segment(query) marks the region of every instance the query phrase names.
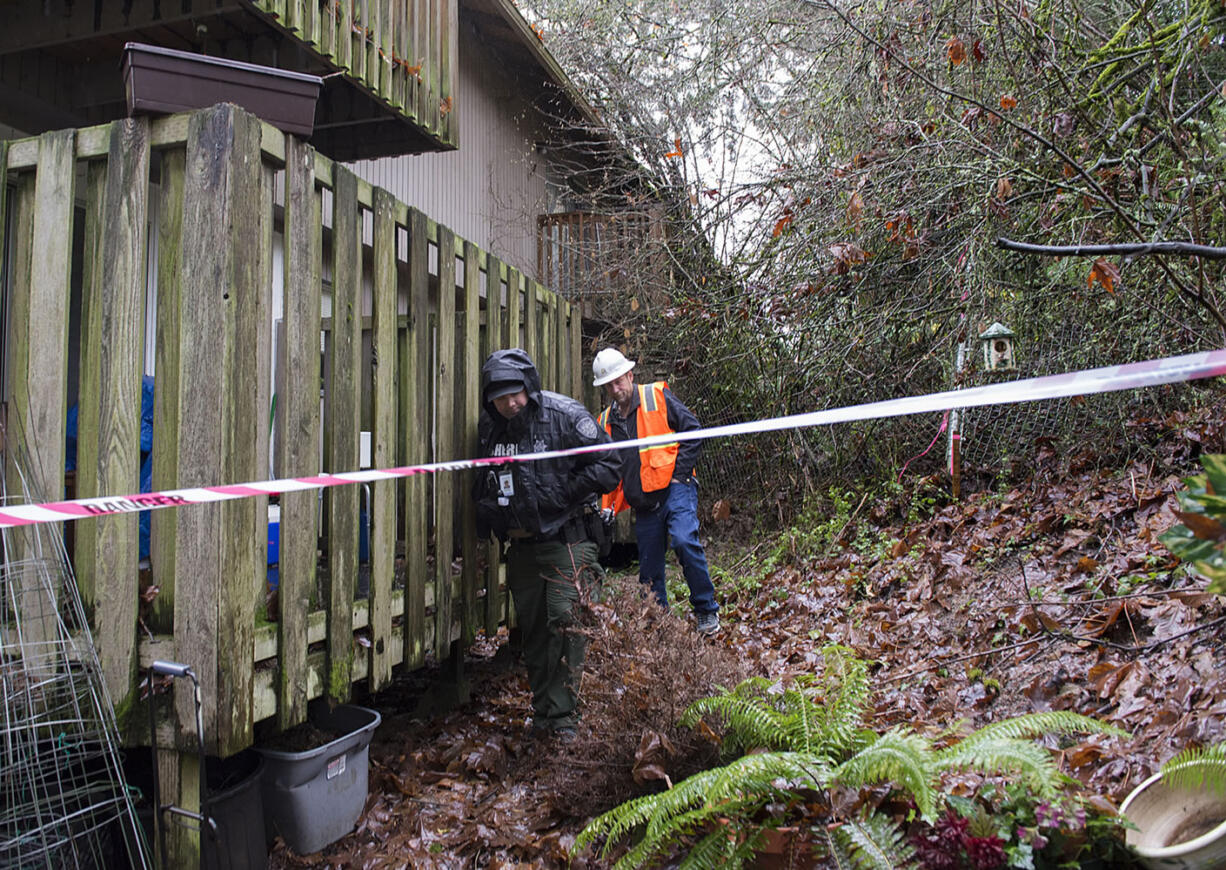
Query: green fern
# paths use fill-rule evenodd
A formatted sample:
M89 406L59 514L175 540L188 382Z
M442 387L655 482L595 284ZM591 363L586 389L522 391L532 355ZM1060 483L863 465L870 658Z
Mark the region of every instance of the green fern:
M730 864L737 866L749 860L762 846L765 839L765 830L752 831L747 838L740 839L724 826L720 825L696 844L679 864L679 870L713 870Z
M1046 798L1054 797L1060 785L1070 780L1059 772L1047 750L1031 742L1035 738L1049 734L1062 735L1082 733L1127 737L1128 733L1116 727L1089 717L1066 711L1048 711L1023 715L987 725L957 742L934 753L933 766L937 773L956 770L976 770L987 773L1014 774L1020 776L1032 790Z
M1003 738L1028 740L1047 735L1065 735L1083 733L1100 734L1119 737L1129 737L1128 732L1093 718L1067 711L1047 711L1022 715L987 725L961 739L957 745L964 747L979 741L988 741Z
M906 840L904 830L897 824L879 813L866 813L859 819L846 822L834 831L834 836L845 854L858 870L892 870L901 866L907 866L916 852Z
M766 752L744 756L727 765L700 772L664 792L637 798L618 806L589 823L576 840L575 848L580 849L603 837L606 843L600 855L607 856L613 844L640 826L646 826L642 839L616 866L640 866L707 823L722 817L745 817L774 799L788 799L796 790L826 788L830 769L810 754Z
M871 695L867 663L860 659L847 647L831 645L822 650L825 664L821 681L826 702L819 708L822 712L822 723L819 735L819 746L833 756L853 751L863 745L859 729Z
M763 826L757 822L769 803L791 803L800 793L838 786L857 788L886 782L912 797L924 819L934 819L940 807L940 774L961 769L1012 774L1041 796L1052 796L1069 779L1059 772L1048 751L1030 740L1046 734L1097 733L1122 736L1125 732L1087 717L1063 711L1029 714L989 725L938 750L928 738L901 726L879 734L862 728L871 693L867 665L844 646L823 649L825 667L820 675L805 675L786 688L758 677L746 680L733 689L695 702L681 715L681 725L695 728L705 715L720 719L725 728L725 745L749 752L726 765L700 772L663 792L630 800L591 821L575 840L576 851L601 841L600 857L608 857L616 844L633 836L639 839L614 864L619 868L641 867L663 859L684 843L692 844L684 867L740 868L762 843ZM891 867L905 862L908 848L888 819L869 814L855 822L846 822L829 842L832 860L861 867Z
M882 734L870 745L860 750L834 769L832 781L854 788L890 781L902 786L915 800L922 815L927 818L935 817L937 793L933 774L931 746L925 738L901 728L894 728Z
M849 751L860 748L864 742L858 728L871 693L866 666L849 648L833 645L822 650L826 665L821 677L806 675L797 678L790 688L784 689L760 677L748 678L731 691L697 701L684 712L680 720L682 727L694 727L705 715L719 718L725 727L725 744L729 749L745 751L761 748L782 751L806 752L823 755L832 763Z
M828 830L822 830L821 835L827 850L825 855L833 865L836 870L853 870L855 863L848 851L848 847L844 845L845 836L835 836Z
M1219 743L1203 748L1187 748L1167 761L1161 768L1164 783L1170 787L1185 790L1195 790L1210 789L1219 793L1226 792L1226 743Z
M1028 788L1046 798L1054 797L1062 784L1068 781L1067 777L1059 772L1048 750L1036 744L1023 741L1002 738L990 741L980 741L967 747L957 746L947 749L934 766L937 771L975 770L987 773L1013 774L1023 780Z
M779 702L771 697L774 685L761 678L749 678L731 691L721 690L721 694L696 701L685 710L678 723L683 727L695 727L703 717L710 716L719 719L725 727L725 745L744 750L759 749L784 750L795 749L792 732L786 715L776 706Z

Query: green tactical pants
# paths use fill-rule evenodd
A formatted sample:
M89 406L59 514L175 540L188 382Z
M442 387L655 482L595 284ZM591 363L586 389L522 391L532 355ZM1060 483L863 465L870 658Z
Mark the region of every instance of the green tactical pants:
M579 720L577 707L586 641L582 634L568 629L576 623L581 586L587 595L598 596L603 573L599 565L596 545L588 540L569 545L560 541L540 542L514 540L507 553L507 579L523 641L523 653L532 694L535 727L548 729L573 728Z

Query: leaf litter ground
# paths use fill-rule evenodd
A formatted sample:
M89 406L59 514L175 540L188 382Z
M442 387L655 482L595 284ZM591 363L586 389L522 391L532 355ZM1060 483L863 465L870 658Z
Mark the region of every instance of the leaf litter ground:
M752 581L726 587L721 632L711 639L695 634L692 619L664 613L641 599L633 574L610 574L605 602L586 604L582 628L590 637L583 687L584 718L576 738L569 743L532 735L527 680L507 632L475 642L465 658L463 683L448 683L436 668L401 675L390 689L364 700L385 717L370 747L370 793L356 830L315 855L299 856L277 841L269 867L474 868L566 867L570 844L588 819L626 799L677 781L717 761L717 735L674 726L685 705L752 674L785 680L820 667L822 645L842 643L874 663L875 706L870 725L879 730L899 723L936 733L964 720L967 729L1029 711L1068 710L1094 716L1130 731L1131 740L1093 738L1057 746L1061 766L1091 794L1118 805L1132 788L1183 747L1221 741L1226 730L1225 606L1173 560L1157 536L1178 521L1176 496L1200 453L1226 451L1226 406L1200 412L1132 421L1115 443L1061 458L1047 443L1036 445L1027 479L947 504L908 524L899 498L865 501L823 553L790 552L787 533L752 537L732 519L707 526L711 562ZM573 866L602 866L582 857Z

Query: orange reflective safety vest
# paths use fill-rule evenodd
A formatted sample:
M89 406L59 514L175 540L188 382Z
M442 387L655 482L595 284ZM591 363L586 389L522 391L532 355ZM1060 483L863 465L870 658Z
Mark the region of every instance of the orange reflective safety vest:
M636 415L636 435L640 438L674 433L669 425L664 391L667 387L666 381L658 381L648 385L637 385L639 403ZM666 488L671 482L680 446L677 441L672 443L641 446L639 450L641 487L643 492L652 492ZM620 483L616 489L602 497L602 508L612 508L616 514L630 507L624 496L623 487ZM610 421L611 404L598 416L598 422L611 435L613 426Z

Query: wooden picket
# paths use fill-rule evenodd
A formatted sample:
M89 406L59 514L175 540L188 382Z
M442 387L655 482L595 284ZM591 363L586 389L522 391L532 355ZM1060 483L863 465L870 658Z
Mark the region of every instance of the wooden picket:
M397 439L397 377L396 354L397 308L395 198L384 189L375 189L374 194L372 312L373 390L371 462L376 469L395 466ZM369 507L370 616L371 634L388 641L372 648L368 687L374 692L390 682L394 662L391 649L393 592L396 543L396 489L394 481L377 481L370 484L371 496Z
M285 241L283 325L277 386L279 424L276 428L277 477L302 477L316 472L321 426L318 377L290 377L290 373L318 371L320 351L321 287L322 266L321 193L316 186L314 148L288 136L286 140L284 234ZM278 726L287 727L305 720L308 700L308 613L317 575L317 491L286 493L280 499L280 527L302 531L281 537L279 544L278 612L276 645L280 657L274 693Z
M480 327L481 279L480 258L477 246L470 242L465 242L462 249L464 253L463 311L460 323L462 339L458 356L457 381L463 397L458 423L459 440L456 447L461 455L474 456L478 450L477 426L480 409L480 382L481 350ZM459 477L460 486L455 495L459 509L463 599L466 606L463 613L463 643L468 644L475 638L477 629L485 624L480 609L482 603L478 585L478 544L470 473Z
M414 209L409 214L409 254L408 323L405 353L401 357L401 367L404 372L401 407L407 412L404 463L416 465L430 460L430 431L422 423L429 420L429 382L423 378L408 377L409 372L430 372L430 341L428 267L428 221L424 214ZM426 635L426 588L430 580L428 565L429 481L424 475L415 475L407 481L405 524L406 555L404 661L411 666L423 664L429 644Z
M131 491L138 482L140 463L140 375L143 353L145 265L147 202L136 182L148 178L150 153L148 121L127 121L116 125L106 161L89 165L87 188L85 278L82 289L78 397L78 418L85 430L99 433L97 439L78 439L76 485L79 495ZM103 518L79 530L75 538L84 556L78 576L99 624L133 625L138 615L137 578L128 569L138 558L138 520L134 514ZM103 673L110 686L131 684L137 667L136 649L129 643L114 644L114 638L100 638L98 651ZM119 575L129 580L125 593L94 597L97 576ZM122 215L104 247L100 217L104 214Z
M332 308L327 357L328 367L325 407L324 449L329 473L359 468L360 428L359 408L362 391L360 384L362 228L358 198L358 179L350 170L338 165L333 172ZM327 695L338 702L349 699L354 657L352 608L359 566L359 487L336 487L324 491L330 559L326 591L327 631Z
M455 416L458 387L455 376L456 372L456 297L455 236L450 230L439 226L437 236L438 279L436 328L437 340L436 370L439 376L436 388L436 405L437 425L435 438L438 452L441 457L458 455L455 435ZM434 478L435 504L435 566L434 585L436 617L435 656L441 660L449 657L451 640L450 631L437 631L439 626L450 626L454 618L451 553L454 549L454 512L455 476L439 475Z

